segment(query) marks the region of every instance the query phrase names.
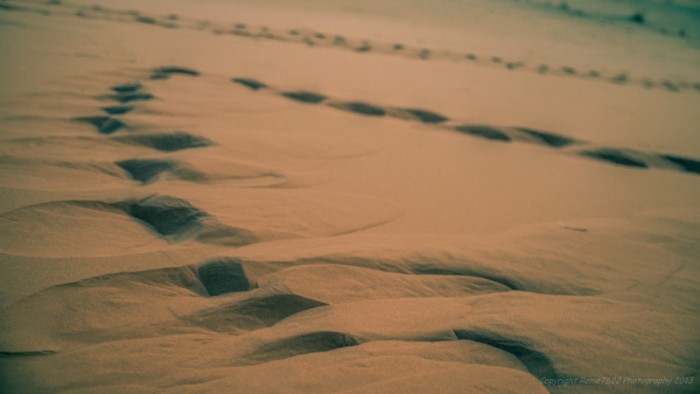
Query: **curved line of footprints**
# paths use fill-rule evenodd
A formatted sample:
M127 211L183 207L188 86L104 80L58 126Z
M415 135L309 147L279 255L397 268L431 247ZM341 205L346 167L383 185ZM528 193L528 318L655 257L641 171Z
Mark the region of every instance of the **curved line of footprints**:
M0 2L0 11L29 12L47 16L56 13L64 15L92 19L98 19L129 23L139 23L169 29L185 28L208 32L219 35L224 34L255 39L264 39L301 44L313 47L333 47L361 53L369 52L427 60L434 59L462 62L483 66L497 67L509 70L525 70L542 74L554 75L606 82L622 85L638 85L649 89L658 88L673 92L684 91L693 91L700 92L700 81L688 81L629 76L626 72L604 72L595 69L579 70L568 65L530 64L523 61L505 59L500 56L442 50L408 45L401 43L389 43L334 34L307 29L271 29L266 26L252 26L245 23L236 23L229 25L219 25L207 20L197 20L184 18L174 14L163 16L146 14L136 10L114 10L98 5L87 7L62 4L62 0L35 0L21 4L8 1Z
M418 108L408 108L380 105L359 101L347 101L332 98L318 92L281 90L251 78L231 78L233 83L251 91L264 92L307 105L315 105L369 117L388 117L502 143L517 141L532 143L566 153L598 160L602 162L626 167L671 169L685 173L700 174L700 160L674 155L650 153L627 149L600 147L559 134L520 127L501 127L456 122L435 111ZM204 241L209 231L227 236L229 245L235 246L257 242L255 235L243 230L220 225L205 212L179 198L157 194L138 200L125 200L109 205L124 212L169 241L178 241L194 237ZM123 116L134 110L139 103L157 98L140 81L112 87L110 94L98 97L116 103L100 108L104 115L74 117L72 121L92 124L98 133L108 136L109 140L123 144L143 146L162 152L170 152L215 145L211 140L182 131L151 133L119 133L130 128ZM130 158L114 162L133 179L143 184L148 184L164 172L176 172L182 168L172 160L157 158ZM199 72L187 68L170 66L153 69L148 79L155 81L167 79L174 75L199 76ZM205 226L204 220L208 218L210 223Z
M525 127L501 127L490 125L462 123L432 110L417 108L408 108L377 104L360 101L351 101L336 99L321 93L302 90L295 91L278 89L258 80L248 78L237 77L230 79L233 83L255 92L265 92L304 104L317 105L369 117L388 117L422 124L500 143L517 142L530 143L569 154L596 160L610 164L641 169L652 168L672 170L693 174L700 174L700 160L676 155L642 151L631 149L600 146L564 135ZM73 121L91 123L99 133L109 135L128 129L128 125L121 117L133 110L138 102L155 98L140 81L111 87L112 93L101 98L116 101L116 105L101 107L105 115L78 117ZM166 133L146 134L127 134L110 137L115 141L127 144L147 146L162 152L170 152L186 149L210 146L215 143L205 138L180 131ZM127 159L116 163L134 179L144 184L151 182L161 173L174 170L174 165L166 160L156 159ZM198 71L182 67L168 66L153 69L148 79L155 81L167 79L174 75L195 77L201 75Z
M332 98L318 92L302 91L286 91L271 87L257 80L246 78L232 78L233 82L254 91L265 91L305 104L323 105L332 108L370 117L390 117L408 121L417 122L475 137L501 142L519 141L536 144L552 149L621 166L637 168L649 168L670 169L687 173L700 174L700 160L675 155L638 151L638 150L596 146L588 142L563 135L524 127L500 127L479 124L459 123L439 113L429 110L417 108L406 108L381 105L359 101L345 101Z

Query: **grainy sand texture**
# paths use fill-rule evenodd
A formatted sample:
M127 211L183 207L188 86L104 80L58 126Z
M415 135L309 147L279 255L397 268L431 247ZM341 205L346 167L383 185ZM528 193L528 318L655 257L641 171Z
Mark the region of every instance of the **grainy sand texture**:
M699 393L700 387L700 3L696 0L207 0L0 0L0 393Z

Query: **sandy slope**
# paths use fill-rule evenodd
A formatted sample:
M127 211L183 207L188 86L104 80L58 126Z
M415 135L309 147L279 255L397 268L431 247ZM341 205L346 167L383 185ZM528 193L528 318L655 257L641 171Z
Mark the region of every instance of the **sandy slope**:
M77 2L0 1L0 79L0 303L0 383L7 392L366 392L697 392L698 388L700 305L700 111L700 54L697 50L691 2L571 2L568 9L529 1L302 2L103 1L91 6ZM627 19L640 8L646 17L644 24Z

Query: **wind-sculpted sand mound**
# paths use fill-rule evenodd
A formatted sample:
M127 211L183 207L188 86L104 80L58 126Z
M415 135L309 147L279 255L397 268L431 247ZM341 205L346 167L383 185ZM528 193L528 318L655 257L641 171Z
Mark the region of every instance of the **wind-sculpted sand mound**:
M10 330L3 335L2 349L6 366L28 365L42 377L30 387L68 387L95 381L79 369L80 360L100 360L94 371L115 368L128 358L139 365L139 375L99 375L100 383L126 389L133 384L164 389L163 383L177 376L197 376L195 384L167 386L178 391L200 390L220 392L228 382L247 381L246 376L266 376L264 386L277 381L280 367L293 386L308 384L322 388L328 381L323 368L348 370L332 381L357 389L424 387L408 377L412 371L431 376L446 368L456 372L444 376L445 391L473 391L514 381L536 390L577 393L583 386L569 383L605 374L658 377L688 374L697 360L698 349L688 346L697 324L697 300L686 290L697 270L693 257L700 245L684 231L667 231L675 222L697 234L700 230L699 222L665 214L618 222L594 221L585 224L586 232L572 231L554 226L502 235L491 239L390 237L383 240L359 235L315 241L284 241L284 245L258 246L241 250L242 258L220 258L194 266L108 275L48 289L11 306L6 312ZM301 374L298 365L319 365L312 375ZM501 251L493 246L506 243L513 245ZM153 371L167 371L166 378L153 375ZM667 336L655 336L662 329Z

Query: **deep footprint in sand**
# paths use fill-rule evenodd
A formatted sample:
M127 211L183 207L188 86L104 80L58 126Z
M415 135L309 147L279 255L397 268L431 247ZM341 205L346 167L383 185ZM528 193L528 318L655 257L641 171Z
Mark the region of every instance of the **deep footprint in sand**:
M248 355L245 358L244 364L250 363L254 364L284 359L310 353L326 352L347 347L360 345L360 341L354 337L345 333L330 331L322 331L304 334L280 340L266 344L258 348L256 352Z
M633 158L619 150L607 148L602 148L604 149L588 150L581 153L582 156L587 157L622 166L643 169L650 167L648 164L640 160Z
M118 131L127 127L125 123L118 119L107 116L89 116L87 117L83 117L73 118L74 121L86 123L91 124L96 127L97 131L101 134L112 134Z
M534 137L542 142L546 145L553 148L559 148L568 146L577 143L575 139L560 135L545 132L527 128L518 127L514 129L530 136Z
M340 102L336 103L331 103L330 106L339 109L344 110L358 114L368 116L382 116L386 115L386 111L384 108L374 105L366 103L358 102L348 102L346 103Z
M253 79L245 78L234 78L233 77L232 82L245 86L252 90L260 90L268 87L267 86L267 85L263 83Z
M122 106L112 106L102 107L101 109L106 113L110 115L122 115L130 112L134 110L135 107L126 105Z
M193 69L183 67L175 66L163 66L165 67L160 67L153 70L150 79L155 80L160 80L169 79L173 75L180 75L194 77L200 76L199 72Z
M131 178L145 184L149 183L158 178L162 173L174 171L178 166L173 161L156 159L130 159L115 162L115 164L122 168L129 174Z
M497 334L493 333L464 330L455 330L454 333L457 338L461 340L468 340L485 344L507 352L513 355L521 361L534 376L539 377L557 378L562 377L556 371L547 355L535 349L531 346L523 342L503 337Z
M454 127L454 130L470 135L491 140L498 141L507 142L511 141L511 138L503 132L495 128L489 126L481 125L462 125Z
M326 100L326 96L317 93L304 91L299 91L295 92L285 92L281 93L282 96L300 102L312 104L317 104L322 102Z
M246 274L240 261L236 259L230 258L228 259L221 259L204 263L197 268L197 275L206 291L209 296L214 296L250 290L253 286Z
M252 298L230 304L226 304L196 313L186 318L190 323L201 326L213 331L234 333L242 330L249 331L271 326L284 319L295 314L314 308L327 305L315 300L292 294L281 294L258 298Z
M205 138L197 136L184 132L173 132L169 133L147 134L137 134L113 138L119 142L132 145L139 145L148 147L159 151L168 152L172 152L186 149L206 147L214 145L213 142Z
M114 203L112 206L124 212L147 225L162 236L167 236L179 238L186 236L201 228L202 224L201 219L209 215L198 209L185 200L169 196L163 196L155 195L144 199Z

